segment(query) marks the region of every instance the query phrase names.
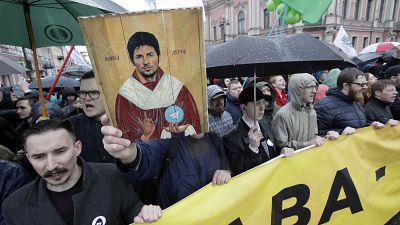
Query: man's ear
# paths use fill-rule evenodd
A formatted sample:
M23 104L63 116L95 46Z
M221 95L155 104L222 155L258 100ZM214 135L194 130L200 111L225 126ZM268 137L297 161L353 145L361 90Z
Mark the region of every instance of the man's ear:
M80 140L77 140L74 145L75 150L77 154L78 157L81 153L82 148L82 144Z
M240 107L242 111L246 111L246 105L244 104L240 104Z

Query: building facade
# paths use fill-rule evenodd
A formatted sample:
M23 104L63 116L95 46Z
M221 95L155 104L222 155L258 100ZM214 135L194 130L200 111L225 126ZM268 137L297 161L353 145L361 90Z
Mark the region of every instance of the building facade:
M342 25L353 42L353 44L358 53L366 46L375 43L387 41L395 41L400 42L400 0L333 0L331 4L319 22L314 24L306 24L301 22L293 25L286 25L284 31L287 33L308 33L321 40L332 44L336 34ZM223 42L233 38L239 35L269 35L276 20L277 14L266 10L264 0L204 0L205 17L205 24L204 29L206 45ZM278 21L276 26L280 27L280 21Z
M26 48L24 49L21 47L9 45L0 45L0 55L4 56L18 63L31 70L22 75L20 74L14 74L0 75L0 85L4 86L8 86L17 84L19 77L25 77L28 81L31 79L36 79L35 66L33 60L32 54L32 50ZM40 71L41 77L49 76L53 76L57 75L62 65L67 54L67 49L63 46L56 46L52 47L37 48L37 53L39 61ZM71 64L71 59L68 63Z

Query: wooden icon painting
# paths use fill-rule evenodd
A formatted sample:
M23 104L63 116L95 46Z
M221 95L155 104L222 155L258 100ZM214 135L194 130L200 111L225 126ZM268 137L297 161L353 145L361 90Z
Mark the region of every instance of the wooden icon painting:
M115 15L80 18L80 23L99 87L106 106L107 114L111 117L113 124L123 131L124 137L133 141L166 138L171 137L170 126L175 123L186 135L208 131L206 88L206 77L205 73L202 8L166 10Z

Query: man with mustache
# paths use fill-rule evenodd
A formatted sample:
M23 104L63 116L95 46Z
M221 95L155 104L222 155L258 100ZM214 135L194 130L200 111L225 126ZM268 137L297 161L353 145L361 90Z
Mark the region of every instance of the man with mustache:
M350 135L355 133L355 129L368 126L364 108L356 101L356 97L362 96L363 90L368 87L368 83L363 72L355 68L346 68L340 72L337 81L337 89L333 89L329 90L326 97L319 102L315 107L317 113L318 131L318 135L327 135L330 130L335 131L341 134ZM384 124L374 121L370 125L377 129L384 127Z
M15 192L4 201L2 208L6 224L13 225L34 224L51 225L96 224L104 225L109 224L128 224L132 222L140 223L157 221L161 216L161 209L157 206L143 206L135 193L131 184L126 181L112 164L98 164L86 162L78 156L82 148L81 142L76 139L70 122L51 119L40 122L26 131L23 136L23 142L27 157L39 176L33 181Z
M165 74L159 66L160 56L160 49L158 41L153 34L146 32L136 32L130 38L128 42L127 47L130 59L135 67L135 70L130 78L126 80L120 89L116 101L116 118L118 128L122 130L123 136L131 141L150 140L170 137L171 133L168 131L169 123L179 123L181 130L185 132L185 135L190 135L201 132L200 119L196 104L190 92L184 84L169 74Z
M296 74L292 75L289 81L289 91L292 97L290 102L282 107L274 116L272 124L273 129L277 142L277 146L281 148L288 147L296 149L300 149L312 145L321 146L324 142L324 138L318 136L317 115L313 107L314 98L318 87L318 83L314 76L306 73ZM334 131L328 131L326 137L332 139L337 139L340 135Z
M207 87L208 105L209 130L214 133L221 137L230 130L233 126L233 122L232 117L229 112L225 111L226 95L222 88L217 85L211 85Z

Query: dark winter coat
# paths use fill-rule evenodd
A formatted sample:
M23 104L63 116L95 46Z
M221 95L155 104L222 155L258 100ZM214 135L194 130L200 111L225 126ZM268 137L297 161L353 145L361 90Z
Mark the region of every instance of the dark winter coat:
M226 111L231 115L233 120L233 124L236 124L238 120L242 117L242 112L240 109L240 105L237 98L236 101L228 92L227 96L225 110Z
M252 151L249 146L249 142L248 133L250 128L245 123L241 118L237 123L223 138L223 142L230 164L232 172L232 175L237 175L269 160L268 158L261 154L261 149L258 154ZM268 139L275 144L275 139L270 125L259 121L260 127L263 134L264 138ZM279 155L279 153L276 148L274 144L272 147L271 155L270 159L271 159Z
M79 158L79 164L82 165L82 177L83 175L82 187L83 191L77 194L73 195L74 211L74 224L97 224L96 222L100 216L105 217L107 224L112 224L119 225L132 223L135 216L138 215L143 205L140 201L135 193L131 184L127 182L114 165L109 164L86 163ZM2 208L7 225L37 224L44 225L64 225L66 224L53 204L48 194L45 180L40 177L38 178L12 194L4 203Z
M393 119L393 116L390 110L390 103L384 102L374 97L371 97L364 107L366 114L367 119L367 123L369 124L375 121L385 124L387 123L389 119Z
M77 140L81 140L82 146L81 157L89 162L115 163L115 158L110 155L105 149L102 141L103 137L101 130L102 125L100 121L96 120L97 119L87 117L84 113L68 118L68 120L72 123Z
M346 95L341 91L336 89L333 89L327 92L327 97L321 100L315 107L317 113L318 127L318 131L319 135L324 135L331 130L340 133L347 127L357 128L361 128L367 126L367 121L364 109L361 105L357 102L353 98Z
M397 96L395 100L390 106L391 112L393 116L394 119L399 120L400 120L400 88L396 88L397 92L398 92Z
M224 150L222 145L222 141L218 138L220 147L216 147L209 134L205 134L204 138L196 139L180 135L175 138L179 138L179 147L169 166L165 168L165 161L168 155L169 146L171 139L164 139L141 142L137 143L138 153L136 160L129 168L123 167L117 160L120 169L124 172L128 180L135 182L159 176L161 171L163 171L159 182L157 197L157 203L164 209L184 198L201 188L212 181L214 173L217 169L229 169L229 164L226 158ZM200 149L194 146L209 146Z
M31 178L29 174L20 166L14 163L8 161L2 160L0 160L0 206L1 206L5 199L15 191L26 184L31 181ZM5 224L4 217L3 219L1 208L0 211L0 225L5 225Z

